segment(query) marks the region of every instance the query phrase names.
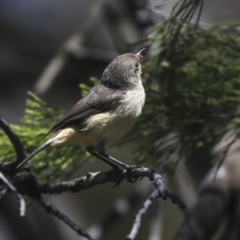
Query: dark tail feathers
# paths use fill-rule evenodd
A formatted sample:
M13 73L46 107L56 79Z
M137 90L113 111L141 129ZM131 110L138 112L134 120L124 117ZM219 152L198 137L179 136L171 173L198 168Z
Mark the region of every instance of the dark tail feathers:
M29 160L38 153L47 147L51 144L51 141L48 141L46 142L36 149L26 158L16 167L19 168L22 166Z

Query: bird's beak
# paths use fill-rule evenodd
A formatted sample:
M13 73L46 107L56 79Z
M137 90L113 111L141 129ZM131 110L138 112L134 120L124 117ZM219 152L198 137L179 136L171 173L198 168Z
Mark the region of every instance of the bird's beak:
M136 55L140 58L139 59L143 58L142 54L140 54L144 51L145 51L146 48L141 49Z

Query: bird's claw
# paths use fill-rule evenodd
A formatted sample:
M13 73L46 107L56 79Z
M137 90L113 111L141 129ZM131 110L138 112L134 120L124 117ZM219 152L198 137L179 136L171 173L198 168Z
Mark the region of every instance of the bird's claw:
M128 165L127 172L127 181L131 183L137 182L136 181L140 178L141 181L142 177L132 177L131 175L134 169L139 168L143 167L142 166L134 165L130 165L129 167Z
M121 182L121 180L118 180L113 183L115 184L111 186L113 187L117 187Z
M133 178L129 177L131 178L127 178L127 181L131 183L132 183L136 182L138 178Z

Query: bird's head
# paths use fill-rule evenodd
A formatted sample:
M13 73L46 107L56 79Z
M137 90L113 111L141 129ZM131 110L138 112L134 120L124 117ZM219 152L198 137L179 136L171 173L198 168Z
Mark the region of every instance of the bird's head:
M105 86L113 89L122 90L128 89L138 82L141 81L141 67L140 60L142 57L141 53L144 49L143 48L141 51L136 54L132 53L128 53L120 55L111 62L104 71L100 81Z

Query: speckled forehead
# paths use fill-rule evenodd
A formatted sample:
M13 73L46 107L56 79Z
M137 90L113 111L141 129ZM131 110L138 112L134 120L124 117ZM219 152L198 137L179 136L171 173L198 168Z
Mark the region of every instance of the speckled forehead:
M128 67L132 68L136 65L135 64L139 62L139 59L137 55L132 53L129 53L121 55L114 59L111 65L116 67L117 68L130 68Z
M123 54L118 57L119 58L128 58L133 60L133 59L137 61L139 61L139 58L136 54L132 53L125 53L127 54Z

